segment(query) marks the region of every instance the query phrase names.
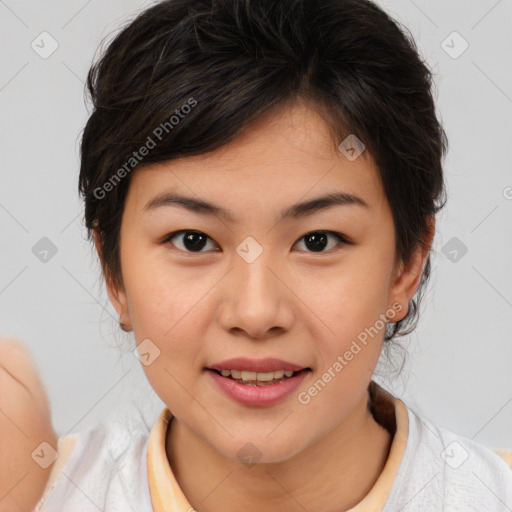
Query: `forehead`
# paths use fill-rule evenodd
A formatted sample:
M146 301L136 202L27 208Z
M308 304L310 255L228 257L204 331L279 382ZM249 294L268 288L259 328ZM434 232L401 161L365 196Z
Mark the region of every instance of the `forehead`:
M304 103L296 103L270 111L245 128L237 137L222 147L204 154L181 158L137 168L132 177L126 204L138 210L143 210L150 200L163 192L174 192L223 204L230 210L245 210L263 207L271 208L306 200L335 191L356 195L372 206L380 204L385 198L379 175L371 155L365 151L354 160L349 160L338 148L326 123L315 109Z

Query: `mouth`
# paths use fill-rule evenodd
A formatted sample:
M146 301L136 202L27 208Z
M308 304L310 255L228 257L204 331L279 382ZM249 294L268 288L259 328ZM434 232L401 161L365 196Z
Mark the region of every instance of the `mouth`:
M239 384L250 386L270 386L282 383L299 375L312 371L311 368L307 367L297 371L285 370L279 370L267 372L259 372L231 369L227 369L219 370L211 368L206 368L207 371L213 372L220 376L233 381Z
M231 368L205 368L206 374L210 376L214 386L226 396L244 406L249 407L271 407L285 400L295 392L312 371L310 367L300 369L297 365L293 370L288 364L288 370L274 369L270 371L239 370ZM266 370L270 370L267 365ZM261 364L258 369L261 370Z

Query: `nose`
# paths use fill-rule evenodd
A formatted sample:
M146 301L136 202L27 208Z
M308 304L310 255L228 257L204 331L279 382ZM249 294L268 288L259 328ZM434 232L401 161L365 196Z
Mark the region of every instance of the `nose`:
M224 329L232 334L239 335L244 333L248 337L256 339L264 339L291 329L295 318L295 311L293 305L294 294L290 289L286 277L273 258L266 255L271 251L264 251L256 260L249 263L237 255L234 259L234 265L224 281L222 291L222 302L219 315L219 322Z

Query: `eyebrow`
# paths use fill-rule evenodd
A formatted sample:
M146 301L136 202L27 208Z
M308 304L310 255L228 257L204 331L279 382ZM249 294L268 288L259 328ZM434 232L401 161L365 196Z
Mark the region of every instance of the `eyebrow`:
M232 212L217 205L200 199L189 197L175 193L170 192L166 192L156 196L147 203L143 210L148 211L163 207L173 206L177 206L198 214L217 216L234 223L235 218ZM280 215L279 221L289 218L296 218L305 217L334 206L347 205L351 205L360 206L369 209L368 203L358 196L345 192L334 192L303 202L297 203L283 210Z

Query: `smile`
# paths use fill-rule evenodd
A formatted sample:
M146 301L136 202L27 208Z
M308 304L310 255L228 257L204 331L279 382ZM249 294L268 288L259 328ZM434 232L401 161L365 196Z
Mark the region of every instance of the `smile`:
M271 406L276 404L283 400L294 392L311 371L311 369L307 368L297 371L285 370L279 370L271 372L256 372L236 370L218 370L207 368L207 372L211 377L219 390L232 399L241 404L248 406Z
M296 372L289 370L281 370L266 372L259 372L239 370L230 370L226 369L221 371L213 370L225 377L230 378L241 384L256 385L271 385L291 377L298 372Z

